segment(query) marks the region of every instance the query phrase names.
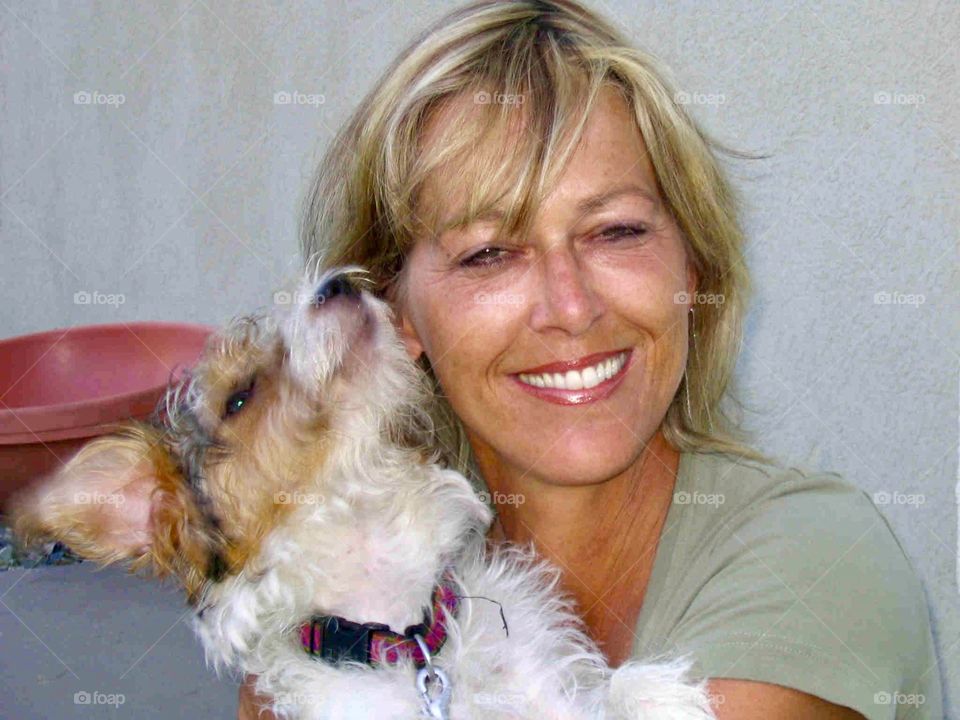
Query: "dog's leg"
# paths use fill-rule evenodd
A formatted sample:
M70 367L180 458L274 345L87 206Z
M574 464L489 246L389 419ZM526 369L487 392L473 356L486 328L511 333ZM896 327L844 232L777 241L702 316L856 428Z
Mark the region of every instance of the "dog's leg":
M655 664L627 663L613 672L609 687L607 705L607 717L612 720L714 720L715 715L711 707L706 681L694 682L687 677L691 664L687 659L678 659Z

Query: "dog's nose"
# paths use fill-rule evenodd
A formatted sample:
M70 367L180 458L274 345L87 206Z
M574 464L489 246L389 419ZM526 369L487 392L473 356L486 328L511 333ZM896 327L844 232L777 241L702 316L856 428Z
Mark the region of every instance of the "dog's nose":
M336 296L354 297L359 295L359 291L351 282L346 274L338 274L329 279L318 288L315 298L316 304L322 304Z

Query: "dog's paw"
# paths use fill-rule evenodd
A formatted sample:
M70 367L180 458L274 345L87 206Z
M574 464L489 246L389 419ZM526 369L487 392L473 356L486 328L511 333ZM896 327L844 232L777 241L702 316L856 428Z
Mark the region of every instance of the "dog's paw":
M682 658L667 662L651 664L627 663L616 670L611 677L607 701L608 719L651 720L715 720L715 715L711 706L706 680L693 681L688 675L692 662Z

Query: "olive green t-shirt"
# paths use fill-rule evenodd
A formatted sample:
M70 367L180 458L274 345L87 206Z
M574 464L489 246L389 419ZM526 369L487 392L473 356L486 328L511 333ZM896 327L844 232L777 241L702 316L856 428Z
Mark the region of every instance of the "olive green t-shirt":
M717 453L682 453L672 502L656 552L654 565L638 622L633 651L635 658L689 653L698 677L745 679L791 687L852 708L871 720L922 720L943 718L940 681L924 592L912 566L886 520L866 493L832 473L811 473Z

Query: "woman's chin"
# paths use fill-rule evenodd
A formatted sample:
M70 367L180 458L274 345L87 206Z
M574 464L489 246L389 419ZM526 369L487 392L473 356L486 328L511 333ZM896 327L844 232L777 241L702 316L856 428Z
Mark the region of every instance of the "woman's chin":
M626 441L620 444L612 444L608 442L564 442L563 447L548 453L538 461L530 474L543 479L553 485L590 485L604 482L624 472L637 460L642 448L633 448L637 444L632 437L630 442Z

